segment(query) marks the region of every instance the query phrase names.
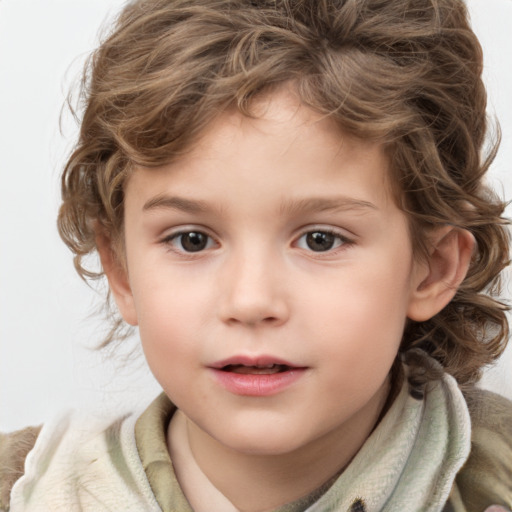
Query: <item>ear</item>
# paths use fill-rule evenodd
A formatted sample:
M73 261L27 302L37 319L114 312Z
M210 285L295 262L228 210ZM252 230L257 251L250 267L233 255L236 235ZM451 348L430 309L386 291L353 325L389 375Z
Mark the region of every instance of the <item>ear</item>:
M121 262L118 253L114 247L111 238L102 231L97 229L96 232L96 244L104 272L108 280L110 290L113 295L121 315L128 324L135 326L138 322L133 295L130 287L126 265Z
M451 226L445 226L434 231L430 238L431 248L426 262L418 262L415 271L416 275L414 287L408 309L408 318L418 322L425 321L433 317L445 307L453 298L459 286L465 278L468 270L475 245L475 239L469 231Z

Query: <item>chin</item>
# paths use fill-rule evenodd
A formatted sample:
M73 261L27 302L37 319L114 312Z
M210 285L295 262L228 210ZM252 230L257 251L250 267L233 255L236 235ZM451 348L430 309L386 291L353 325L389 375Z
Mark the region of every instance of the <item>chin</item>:
M246 432L238 434L230 432L230 436L226 439L217 437L217 441L234 451L248 455L265 457L278 456L282 456L293 452L307 444L307 440L302 440L287 428L282 432L270 432L265 429L261 429L258 433L252 432Z

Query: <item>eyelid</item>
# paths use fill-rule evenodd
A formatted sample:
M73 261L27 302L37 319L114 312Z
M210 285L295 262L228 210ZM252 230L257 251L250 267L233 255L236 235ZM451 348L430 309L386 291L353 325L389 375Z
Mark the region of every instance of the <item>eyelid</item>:
M298 241L308 234L318 232L330 234L339 239L341 243L335 247L332 248L325 251L316 251L306 248L302 248L316 255L329 254L351 246L355 243L356 239L354 235L351 236L346 234L346 230L330 226L320 225L312 225L301 228L298 234L294 239L293 245L297 245Z
M167 231L165 234L158 239L158 243L167 247L171 250L181 255L185 255L189 257L199 255L213 248L210 246L198 251L186 251L186 250L177 248L172 242L180 237L189 233L199 233L205 236L214 243L214 247L220 245L216 237L209 232L209 230L202 226L186 225L188 226L180 226Z

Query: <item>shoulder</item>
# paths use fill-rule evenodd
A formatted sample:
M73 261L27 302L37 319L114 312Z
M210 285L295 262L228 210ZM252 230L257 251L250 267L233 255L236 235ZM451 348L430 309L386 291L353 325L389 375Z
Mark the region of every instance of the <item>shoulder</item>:
M8 510L11 490L15 482L23 475L24 471L25 459L34 446L42 426L37 427L30 427L14 432L8 434L0 433L0 511Z
M469 458L457 477L456 484L461 497L469 512L474 511L481 512L491 505L501 505L512 509L512 402L497 394L475 388L465 393L472 424L471 451Z
M503 436L512 436L512 426L509 421L512 417L512 401L496 393L478 388L473 388L468 391L463 392L465 397L471 417L474 429L485 428L491 426L498 427Z
M10 491L10 505L12 510L28 512L58 511L72 509L97 512L111 510L159 510L139 457L135 441L134 428L136 414L113 414L108 416L70 412L60 416L43 427L26 459L24 468Z

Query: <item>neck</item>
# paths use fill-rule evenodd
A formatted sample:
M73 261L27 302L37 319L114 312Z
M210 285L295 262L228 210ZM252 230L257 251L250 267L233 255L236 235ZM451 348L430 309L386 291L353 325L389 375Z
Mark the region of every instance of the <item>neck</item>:
M328 483L341 473L359 450L374 428L384 407L390 386L386 383L365 407L338 428L288 453L265 455L241 452L219 442L186 417L187 434L190 450L198 466L214 486L241 512L261 512L268 511L306 496ZM178 467L178 479L187 475L180 475Z

